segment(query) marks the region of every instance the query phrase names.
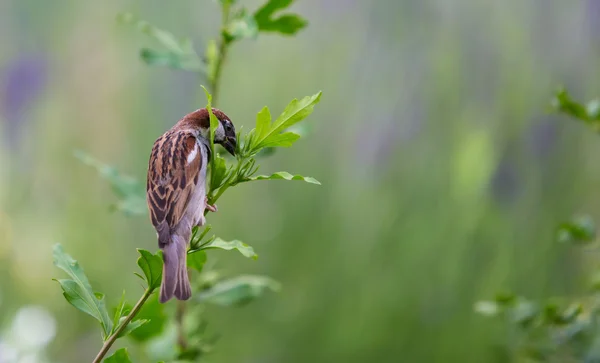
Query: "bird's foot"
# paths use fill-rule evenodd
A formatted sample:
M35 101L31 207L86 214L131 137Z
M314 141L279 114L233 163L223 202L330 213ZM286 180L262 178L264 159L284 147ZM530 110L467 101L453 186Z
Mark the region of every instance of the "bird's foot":
M212 205L208 204L208 197L205 197L205 209L206 209L212 212L217 212L218 210L217 206L216 205Z

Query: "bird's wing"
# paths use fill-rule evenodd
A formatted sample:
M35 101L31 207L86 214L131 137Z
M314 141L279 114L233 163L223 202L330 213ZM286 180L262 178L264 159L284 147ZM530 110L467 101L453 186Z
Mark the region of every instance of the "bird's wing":
M169 231L179 223L185 212L189 201L194 192L202 164L202 151L198 144L195 136L189 132L181 131L173 131L166 133L156 141L153 147L149 163L147 182L147 199L152 223L159 233L168 225Z

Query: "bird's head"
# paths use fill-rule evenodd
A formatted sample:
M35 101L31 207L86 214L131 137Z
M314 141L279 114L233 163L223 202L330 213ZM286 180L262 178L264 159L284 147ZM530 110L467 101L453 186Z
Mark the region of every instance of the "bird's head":
M215 108L211 108L213 113L219 122L218 126L215 130L214 139L214 143L222 145L230 154L235 155L237 141L235 127L227 115L220 110ZM209 139L210 129L210 117L206 108L202 108L191 113L184 117L183 122L190 125L199 131L199 135L207 140Z

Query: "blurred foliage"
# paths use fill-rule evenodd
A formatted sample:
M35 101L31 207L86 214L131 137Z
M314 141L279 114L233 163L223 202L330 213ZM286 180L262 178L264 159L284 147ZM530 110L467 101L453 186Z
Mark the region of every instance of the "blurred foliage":
M480 301L475 304L475 311L485 316L500 317L508 324L511 334L507 344L508 354L518 361L535 362L600 362L600 294L594 281L588 288L586 294L582 296L551 298L543 303L537 303L527 298L509 293L500 293L491 301ZM591 216L580 216L560 225L557 234L557 240L562 243L577 245L588 245L596 242L596 226ZM589 103L587 107L574 101L568 93L563 89L557 93L553 106L560 112L586 122L595 122L597 117L592 110L594 102Z
M513 336L510 326L473 314L473 301L494 298L497 289L507 290L543 308L549 296L585 297L598 282L595 243L581 240L582 248L552 242L560 225L572 216L588 215L597 222L600 214L598 139L585 125L545 112L552 90L562 83L578 101L597 97L600 24L598 1L416 1L298 0L271 17L299 13L311 23L291 38L265 32L231 43L217 103L244 133L254 127L256 113L267 104L275 119L291 99L324 90L326 96L304 126L311 136L297 141L291 149L265 149L255 158L266 176L293 164L292 174L315 176L323 187L278 183L245 183L219 199L219 213L207 217L214 228L203 240L215 234L227 241L241 239L261 254L258 263L231 253L211 251L200 272L192 271L193 284L206 287L240 275L275 277L283 287L277 295L267 294L241 309L205 303L187 311L185 333L194 335L211 362L430 362L471 363L516 361L500 343ZM145 283L134 276L137 247L156 252L155 234L146 216L124 219L121 213L106 213L107 204L120 205L109 184L71 156L75 148L138 180L142 192L149 151L155 139L188 111L206 105L200 81L212 92L204 71L173 71L167 66L140 67L141 48L169 53L161 43L130 25L118 25L114 15L125 11L173 34L179 42L187 35L207 75L217 62L222 32L219 0L186 0L168 3L150 0L86 2L76 1L0 0L0 324L0 359L16 362L84 363L98 351L98 321L66 305L60 287L49 278L71 278L51 265L52 246L58 242L81 263L95 291L103 291L111 319L124 289L129 304L139 298ZM117 342L138 362L166 360L177 354L177 329L172 323L175 305L159 306L153 293L137 317L152 320ZM237 1L231 4L253 16L267 0ZM148 331L159 333L136 344L131 339Z
M198 295L198 302L208 302L224 306L240 306L248 303L263 294L265 290L279 291L281 285L269 277L261 276L242 275L236 277L218 282Z
M103 361L106 363L132 363L126 348L123 348L119 349L113 354L108 357Z
M113 323L110 319L105 304L104 295L93 291L88 279L79 265L72 257L65 253L61 245L56 245L53 252L55 265L67 273L73 279L64 279L56 280L60 284L63 291L63 295L69 303L79 310L95 318L102 325L102 336L105 341L113 331Z
M75 157L84 163L95 168L100 176L108 181L111 186L114 193L119 199L118 203L111 206L111 210L122 212L129 216L138 215L144 215L148 213L145 194L145 188L139 181L132 177L121 174L112 166L105 164L82 151L78 150L75 153Z

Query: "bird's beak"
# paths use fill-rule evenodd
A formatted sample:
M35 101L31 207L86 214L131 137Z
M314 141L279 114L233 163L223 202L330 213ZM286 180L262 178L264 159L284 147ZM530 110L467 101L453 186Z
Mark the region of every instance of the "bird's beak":
M235 156L236 144L236 138L234 137L227 137L223 143L222 142L222 146L232 155Z

